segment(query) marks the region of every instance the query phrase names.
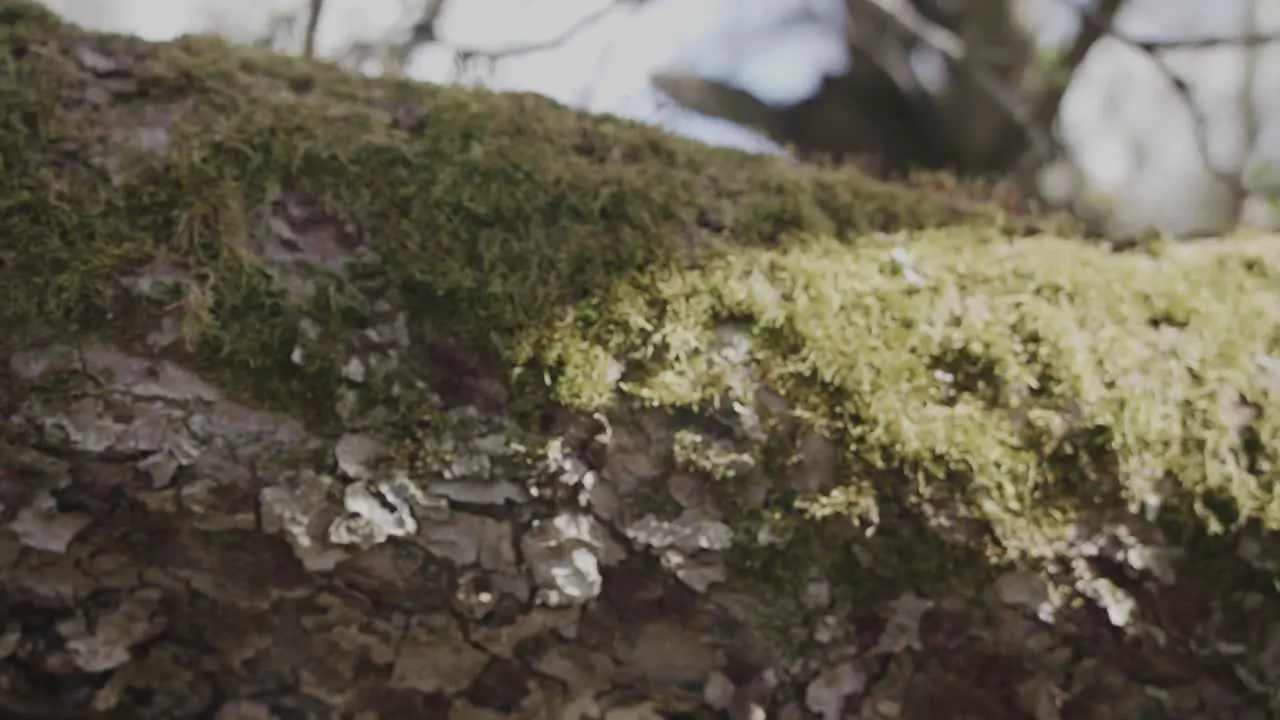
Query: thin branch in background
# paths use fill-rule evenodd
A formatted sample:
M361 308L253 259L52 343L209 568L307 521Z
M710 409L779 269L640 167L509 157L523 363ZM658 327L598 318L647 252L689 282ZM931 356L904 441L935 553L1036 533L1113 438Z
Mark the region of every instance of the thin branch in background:
M554 49L563 45L576 35L601 21L620 6L641 4L647 0L615 0L579 19L562 32L547 40L522 44L516 44L496 50L451 46L455 59L455 73L459 78L475 61L486 62L491 68L499 60ZM436 27L443 12L446 0L431 0L421 18L414 26L412 35L394 48L394 55L401 64L405 63L414 50L423 45L442 41Z
M315 41L319 22L324 3L324 0L310 0L309 14L304 37L304 41L303 56L307 58L314 58L315 54Z
M1038 161L1053 157L1059 144L1046 126L1040 123L1013 89L979 64L970 62L970 52L963 40L952 31L930 20L907 0L861 0L864 4L926 45L940 52L957 71L965 74L1005 112L1025 136L1031 148L1031 157Z
M429 0L424 7L421 16L414 24L408 38L398 42L390 44L386 50L386 54L391 64L398 68L402 68L407 65L409 57L417 47L439 41L435 28L435 25L443 11L446 0Z
M1135 46L1147 52L1156 52L1164 50L1193 49L1202 49L1219 46L1253 47L1280 42L1280 32L1272 32L1264 33L1245 33L1232 37L1179 38L1158 40L1140 40L1130 37L1129 42Z
M951 60L958 63L968 58L968 50L963 40L951 30L934 22L924 15L908 0L864 0L865 3L927 45L937 50Z
M1213 161L1209 143L1206 118L1195 100L1189 83L1175 72L1159 54L1163 51L1182 49L1197 49L1228 45L1251 47L1280 41L1280 33L1252 33L1234 37L1184 38L1160 40L1136 40L1116 31L1113 26L1125 0L1098 0L1096 8L1089 10L1070 0L1055 0L1068 6L1083 19L1081 29L1059 61L1057 70L1052 76L1065 78L1053 83L1029 110L1009 85L969 61L972 52L957 34L925 17L909 0L860 0L866 5L948 59L953 67L968 74L975 83L1014 120L1029 141L1031 149L1023 163L1028 167L1040 164L1062 148L1052 129L1058 115L1072 76L1098 41L1105 36L1109 36L1149 57L1191 113L1195 130L1197 149L1208 170L1224 182L1236 184L1235 173L1224 171Z
M445 0L430 0L425 8L421 18L414 24L412 36L409 41L408 45L413 46L420 44L435 42L439 40L435 26L444 9Z
M463 59L482 58L496 60L520 56L553 49L562 46L578 34L588 29L601 21L620 6L630 4L625 0L619 0L604 5L600 8L580 18L560 33L549 39L535 42L515 44L493 50L453 46L454 51ZM415 39L422 42L421 34L437 40L433 22L428 24L419 23L419 29L415 31Z

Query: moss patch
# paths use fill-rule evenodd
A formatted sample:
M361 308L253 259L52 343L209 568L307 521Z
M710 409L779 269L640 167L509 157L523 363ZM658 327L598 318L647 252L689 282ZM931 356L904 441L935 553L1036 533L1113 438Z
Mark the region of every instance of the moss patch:
M579 357L622 356L637 372L622 385L638 402L700 404L705 411L732 389L712 329L727 322L748 329L758 380L791 400L805 420L833 437L850 459L837 488L817 497L780 496L807 511L799 516L785 503L768 518L792 537L790 552L756 552L751 561L777 581L818 566L865 588L868 574L881 588L924 587L981 579L985 565L1050 556L1071 523L1152 511L1197 553L1223 547L1206 538L1251 522L1272 531L1280 527L1280 416L1273 409L1280 400L1280 249L1271 237L1167 248L1159 254L1113 252L1057 237L1002 238L951 228L845 244L823 236L797 237L780 248L744 249L694 269L682 269L646 288L616 289L616 303L644 333L619 333L619 318L596 312L575 314L557 347L582 348ZM845 535L830 518L849 518L877 535L864 543L880 561L882 572L856 564L831 538ZM598 372L573 371L556 378L560 385L582 384L582 398L596 396ZM963 545L935 542L965 523L982 532ZM644 313L626 300L641 293L648 301Z
M979 556L1015 558L1047 552L1047 543L1069 522L1092 508L1139 507L1160 497L1170 521L1213 533L1251 519L1270 530L1280 527L1280 249L1270 238L1118 254L1067 237L1021 236L1000 211L946 193L870 180L853 169L810 168L712 148L531 97L359 78L321 64L232 48L208 37L151 45L64 27L34 3L0 0L0 348L22 341L32 332L96 332L140 340L164 311L182 310L189 359L257 402L302 414L320 430L335 425L339 352L313 354L299 367L289 354L305 333L304 318L322 335L362 326L386 297L408 308L416 325L459 340L510 369L518 409L539 412L554 403L586 412L625 403L710 411L761 384L784 395L806 423L829 435L853 461L835 492L796 502L820 513L880 525L908 585L929 570L950 578L955 554L920 558L917 528L969 522L982 529ZM247 244L281 197L310 197L322 210L357 229L357 259L341 275L318 275L314 292L298 297ZM142 302L118 280L141 268L166 263L195 280L161 301ZM745 363L721 351L717 331L741 327L753 350ZM371 384L398 408L390 426L412 426L420 403ZM797 544L817 525L792 523Z
M473 341L512 350L527 332L548 326L564 307L586 301L630 275L650 273L718 245L767 243L798 229L849 237L870 230L937 225L968 215L943 194L916 194L845 171L814 171L667 137L634 124L572 112L536 96L494 94L354 77L333 67L248 49L232 50L214 38L189 38L163 46L79 33L27 1L4 2L5 106L14 109L0 136L8 240L3 307L11 320L33 316L92 327L117 300L115 277L156 259L198 265L203 284L193 302L190 336L245 376L274 373L256 392L282 386L292 398L302 391L292 367L265 367L271 348L289 345L298 310L272 286L242 249L254 219L286 190L311 196L361 226L376 257L378 281ZM415 125L395 122L405 112L421 117ZM142 149L162 134L162 152ZM134 127L160 128L129 138ZM259 318L252 328L231 319Z
M1037 527L1081 504L1122 502L1135 507L1161 493L1215 527L1251 518L1279 528L1275 491L1280 418L1266 410L1278 401L1273 359L1280 350L1280 254L1271 238L1181 249L1163 258L1115 254L1048 236L989 242L965 232L945 230L920 233L904 246L914 259L908 270L894 260L896 251L870 243L850 245L819 237L799 240L783 250L746 250L684 276L665 297L684 312L697 305L704 314L680 319L690 331L718 320L748 318L762 376L770 387L784 389L813 420L839 434L845 447L877 469L905 469L912 489L995 523L997 534L1012 545L1029 517ZM699 387L705 360L696 353L676 356L664 369ZM1204 501L1211 494L1232 498L1229 513L1214 512Z

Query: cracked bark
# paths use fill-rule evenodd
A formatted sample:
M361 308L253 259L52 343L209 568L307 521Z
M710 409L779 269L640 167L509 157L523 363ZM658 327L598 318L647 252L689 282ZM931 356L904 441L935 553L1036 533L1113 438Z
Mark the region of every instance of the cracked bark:
M5 327L0 400L0 713L12 718L214 718L218 720L381 718L636 720L708 718L1130 718L1171 706L1171 717L1260 718L1266 692L1239 670L1232 655L1203 650L1229 634L1215 589L1117 575L1108 587L1126 586L1163 641L1120 632L1095 606L1071 606L1051 625L1035 616L1047 590L1042 578L1008 573L985 595L920 598L910 591L883 605L851 607L833 600L825 577L780 597L730 591L722 555L735 538L715 510L714 483L697 472L672 467L673 437L692 422L685 414L633 409L604 418L557 410L535 428L515 428L501 367L406 319L404 306L379 304L369 326L352 328L350 354L335 361L346 389L365 387L379 371L425 387L449 430L438 456L409 470L387 467L375 420L350 408L337 429L309 419L306 398L295 412L278 412L204 373L183 346L183 317L204 300L192 289L137 331L133 315L107 316L100 325L49 334L38 327ZM76 68L49 113L90 104L105 127L83 146L32 133L25 149L55 176L73 166L97 167L101 192L112 193L112 158L131 137L157 153L187 97L181 88L137 96L155 47L127 39L84 35L58 27L44 40L0 35L10 69L42 62ZM363 234L287 187L262 217L243 218L255 237L246 247L290 293L312 290L303 267L341 274ZM793 485L808 492L831 485L837 448L814 433L804 436ZM117 280L129 297L152 300L155 287L196 288L180 264L152 262ZM1100 578L1111 572L1098 557L1118 542L1112 528L1084 539L1095 552L1067 558ZM668 491L682 512L661 516L638 510L651 486ZM515 439L532 433L548 440L548 450L532 464ZM31 23L28 4L3 0L0 18ZM310 351L304 326L297 347L274 348L302 363ZM796 642L784 649L771 637L780 617ZM399 129L415 133L434 120L428 110ZM0 98L18 92L0 76ZM1266 651L1280 656L1280 628ZM21 252L5 234L0 251ZM53 197L41 209L62 211Z

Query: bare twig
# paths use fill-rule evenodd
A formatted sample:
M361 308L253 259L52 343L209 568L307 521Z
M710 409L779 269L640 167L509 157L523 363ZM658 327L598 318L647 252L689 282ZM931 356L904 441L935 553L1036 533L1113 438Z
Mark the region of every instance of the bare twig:
M973 52L957 34L925 17L909 0L860 0L866 5L923 43L941 53L955 69L968 74L972 81L1014 120L1029 142L1031 150L1024 162L1033 165L1048 159L1060 146L1052 130L1073 75L1100 38L1110 37L1148 56L1188 108L1195 126L1198 151L1210 172L1225 182L1234 182L1234 174L1217 167L1212 158L1207 133L1207 122L1186 80L1179 76L1159 54L1164 51L1205 48L1228 45L1252 47L1280 41L1280 33L1250 33L1233 37L1177 38L1158 40L1135 39L1118 32L1113 27L1114 21L1124 4L1124 0L1100 0L1091 11L1067 0L1057 0L1078 13L1083 20L1080 31L1058 61L1058 71L1051 73L1056 78L1030 108L1009 86L979 64L971 62Z
M454 51L463 59L480 58L495 60L531 54L560 47L580 33L601 21L625 2L614 2L605 5L577 20L564 30L551 38L536 42L513 44L503 48L491 49L470 48L453 46Z
M323 9L324 0L310 0L309 15L304 37L303 57L312 58L315 56L315 41L321 13Z
M877 10L884 16L927 45L937 50L950 60L958 63L967 58L968 50L964 42L958 35L947 28L934 22L925 16L908 0L863 0L863 2Z
M1130 37L1129 42L1136 47L1148 52L1155 52L1167 50L1190 49L1202 49L1219 46L1252 47L1280 42L1280 32L1271 32L1267 33L1245 33L1235 36L1206 37L1196 38L1177 38L1157 40L1141 40Z
M454 54L456 68L459 76L476 61L492 64L499 60L549 50L563 45L579 33L601 21L620 6L638 4L645 0L616 0L580 18L562 32L549 39L537 42L514 44L503 48L487 49L448 45ZM436 27L447 0L430 0L421 18L414 26L412 34L408 39L395 47L394 53L399 62L404 63L413 51L420 46L442 41Z
M966 75L1006 113L1025 136L1036 158L1045 159L1053 155L1058 144L1045 126L1039 123L1023 101L1019 99L1013 89L980 64L971 62L969 50L961 38L948 29L928 19L907 0L861 0L866 6L944 56L955 69Z
M410 50L415 45L439 41L435 26L444 8L446 0L430 0L424 9L423 14L414 26L412 37L406 45Z

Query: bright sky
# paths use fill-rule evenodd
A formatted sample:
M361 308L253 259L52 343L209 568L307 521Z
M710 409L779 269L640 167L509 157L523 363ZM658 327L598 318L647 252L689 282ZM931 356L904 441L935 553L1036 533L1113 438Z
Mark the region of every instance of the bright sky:
M485 83L496 88L540 92L570 105L653 123L700 140L760 152L782 152L777 146L753 131L673 105L650 86L649 77L657 70L680 71L743 88L765 102L787 106L813 95L825 75L841 73L849 61L843 38L844 0L655 0L635 6L613 0L448 0L437 26L443 44L421 48L411 59L407 73L419 79L444 83L456 81L455 48L491 53L534 45L555 45L495 66ZM157 41L192 32L214 31L243 42L269 35L272 20L305 12L306 0L83 0L43 0L69 19L97 29L132 33ZM326 0L317 35L317 51L330 57L355 41L377 42L403 35L421 13L422 0Z
M545 72L561 76L566 84L593 80L602 72L610 85L645 85L654 69L678 69L747 89L762 100L785 105L801 101L815 92L824 74L838 74L847 67L848 58L843 38L844 0L660 0L635 6L606 0L559 0L555 3L536 3L525 0L470 0L449 2L439 24L440 36L450 46L492 51L550 41L569 35L585 19L600 18L575 33L533 70L519 70L530 86L546 83Z
M752 131L672 105L650 86L654 71L680 71L743 88L763 101L783 106L800 102L816 92L824 76L843 73L849 61L843 36L844 0L659 0L635 7L606 0L560 0L556 3L536 3L526 0L469 0L449 3L437 27L446 46L492 52L571 37L553 49L528 55L516 62L500 64L490 83L500 88L536 91L590 111L611 113L651 122L704 141L766 152L779 152L780 148ZM446 47L421 51L409 71L416 77L446 81L453 65L443 61Z

